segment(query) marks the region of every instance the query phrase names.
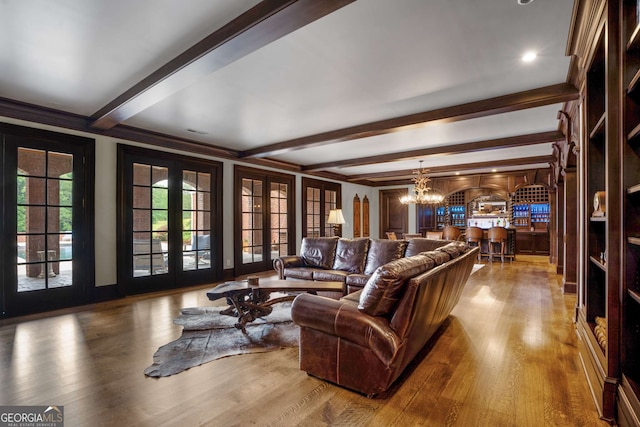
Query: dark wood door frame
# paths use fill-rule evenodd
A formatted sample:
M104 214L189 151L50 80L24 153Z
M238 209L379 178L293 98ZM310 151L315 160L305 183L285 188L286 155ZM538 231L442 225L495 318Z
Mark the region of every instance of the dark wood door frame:
M398 236L402 236L403 234L408 232L408 206L401 203L399 198L407 195L408 191L406 188L398 189L380 190L379 198L380 202L379 215L380 213L379 234L380 239L386 237L385 232L395 232Z

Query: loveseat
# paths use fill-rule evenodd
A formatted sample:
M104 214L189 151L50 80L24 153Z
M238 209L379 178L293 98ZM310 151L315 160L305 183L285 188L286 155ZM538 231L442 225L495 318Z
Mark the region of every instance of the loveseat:
M433 250L394 260L378 267L361 290L347 295L338 300L310 294L297 295L292 305L292 319L300 328L299 361L301 369L312 375L372 397L385 391L389 388L443 323L457 303L477 257L478 247L470 249L465 242L453 242Z
M320 238L303 238L300 255L285 256L274 259L273 266L278 275L279 279L296 279L326 281L339 281L345 283L345 293L351 293L363 288L377 268L391 261L404 257L408 257L446 245L451 242L421 238L405 240L369 239L370 238L348 239L333 237L322 237Z

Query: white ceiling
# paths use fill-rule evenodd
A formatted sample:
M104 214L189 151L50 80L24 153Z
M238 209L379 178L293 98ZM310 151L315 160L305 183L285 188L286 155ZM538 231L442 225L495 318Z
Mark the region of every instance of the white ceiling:
M574 0L537 0L523 7L514 0L357 0L254 51L216 71L192 79L188 84L120 123L124 125L189 139L241 152L292 139L501 96L566 82L570 59L565 53ZM90 117L134 85L213 32L260 2L253 0L109 0L0 0L0 97ZM281 152L267 157L300 166L558 130L557 112L563 105L559 103L450 123L434 123L370 137ZM551 143L455 155L420 157L427 167L453 165L546 155L551 155ZM348 167L328 167L323 170L346 176L416 168L417 159ZM520 56L529 49L539 53L534 63L523 63ZM548 167L546 163L501 168L506 170ZM207 133L201 136L186 129Z

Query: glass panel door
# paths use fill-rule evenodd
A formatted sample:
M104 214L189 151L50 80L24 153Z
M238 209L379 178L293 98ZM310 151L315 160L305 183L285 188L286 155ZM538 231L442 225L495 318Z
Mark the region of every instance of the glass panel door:
M72 223L73 219L72 199L73 183L73 154L54 152L18 147L17 181L17 222L16 226L17 260L17 292L24 292L71 286L73 279Z
M308 187L307 190L307 197L306 201L307 209L306 213L307 221L306 237L318 237L322 236L320 227L322 222L321 219L321 209L320 196L321 192L319 188Z
M222 276L221 264L221 216L216 211L220 212L221 176L222 167L220 163L126 146L119 146L120 166L119 174L121 181L119 199L119 234L124 237L119 243L118 283L123 294L141 293L164 289L168 289L216 281Z
M23 314L87 303L87 289L94 285L93 234L93 217L87 218L92 202L87 201L87 186L93 183L92 169L93 141L85 138L80 138L16 127L11 129L17 133L34 134L29 137L1 133L5 125L0 128L0 136L3 136L2 157L4 167L2 177L4 211L2 213L3 246L2 251L2 274L3 314L14 315Z
M211 190L210 186L212 174L187 170L183 170L182 187L182 265L183 271L211 269Z
M271 182L270 201L270 213L271 259L290 254L289 253L288 239L289 241L288 222L288 184L285 183Z
M303 232L305 237L325 237L334 236L336 228L331 224L327 223L330 211L341 207L341 184L318 180L302 177L302 193L305 198L303 206ZM341 225L336 229L341 233Z
M332 190L325 190L324 207L324 222L323 220L324 228L324 236L333 236L335 235L334 231L335 229L333 225L327 223L328 218L330 210L337 209L337 192Z
M244 178L242 181L242 264L249 264L263 261L263 225L264 221L263 208L263 183L261 180Z
M169 199L168 194L168 168L149 164L133 163L132 208L133 225L131 230L132 244L132 252L131 273L133 277L138 277L167 274L170 270L167 261L167 237L169 229L168 216Z
M272 270L272 260L282 255L288 255L295 249L294 238L295 227L294 214L294 201L292 189L295 181L294 176L236 166L235 171L235 210L236 218L241 218L235 221L235 259L236 275L240 275L264 271Z

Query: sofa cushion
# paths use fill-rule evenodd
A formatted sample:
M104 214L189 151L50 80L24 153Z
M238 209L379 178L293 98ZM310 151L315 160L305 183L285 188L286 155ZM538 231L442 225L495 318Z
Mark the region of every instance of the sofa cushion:
M424 255L430 258L434 261L436 267L447 262L451 259L451 257L447 252L439 251L430 251L426 252L423 252L422 255Z
M370 275L374 273L377 268L391 261L403 257L407 245L407 241L401 240L395 240L377 239L370 242L366 265L364 273Z
M360 274L350 274L347 276L346 283L348 285L353 285L357 286L364 287L371 276L372 275Z
M338 240L338 237L331 237L309 238L304 237L302 242L301 249L301 256L304 260L307 266L316 267L327 269L332 269Z
M407 247L405 251L405 257L408 257L416 255L422 252L431 251L443 246L447 244L447 241L442 240L438 240L423 238L413 238L408 241Z
M369 238L361 238L359 239L339 239L337 245L335 257L333 265L333 270L341 270L353 273L361 274L364 270L369 244Z
M312 268L306 267L293 267L291 268L285 268L283 277L287 278L298 279L309 280L313 280L313 273L319 269Z
M347 291L348 294L358 291L364 288L368 280L372 276L363 274L349 274L346 279Z
M467 250L468 250L468 243L460 241L452 241L444 246L436 248L435 251L445 252L450 255L451 259L455 259Z
M378 268L367 282L360 295L358 309L372 316L385 316L391 313L397 302L400 298L404 287L408 279L424 272L434 267L434 260L425 253L406 258L401 258L390 262Z
M344 283L347 277L348 273L344 271L340 270L326 270L314 269L313 276L313 280L320 281L331 281L342 282Z

